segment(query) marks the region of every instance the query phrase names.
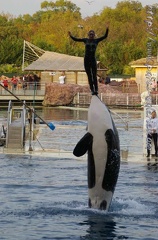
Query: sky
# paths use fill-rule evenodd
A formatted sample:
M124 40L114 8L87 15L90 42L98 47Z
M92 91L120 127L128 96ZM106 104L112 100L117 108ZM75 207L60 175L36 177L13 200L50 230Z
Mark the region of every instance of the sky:
M41 10L41 6L40 8L41 3L45 1L46 0L0 0L0 13L9 13L14 16L16 17L20 15L26 14L30 14L31 15L40 10ZM71 0L74 3L81 9L80 12L81 10L82 17L92 16L95 13L99 13L104 7L108 7L115 8L118 1L118 0ZM150 5L157 3L158 3L158 0L139 0L139 2L141 2L143 6ZM51 0L47 0L48 2ZM123 1L121 0L119 0L119 1ZM55 0L53 1L56 2Z

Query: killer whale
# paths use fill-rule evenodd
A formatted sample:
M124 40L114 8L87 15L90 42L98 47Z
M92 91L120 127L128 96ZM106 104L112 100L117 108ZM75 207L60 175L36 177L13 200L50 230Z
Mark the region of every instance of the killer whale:
M87 132L76 145L73 151L73 154L78 157L82 156L88 151L88 188L89 201L88 202L89 207L104 210L108 210L110 206L115 188L117 181L119 173L120 165L120 149L119 138L118 133L111 115L109 110L104 103L100 100L98 96L94 95L93 94L88 112L88 127Z

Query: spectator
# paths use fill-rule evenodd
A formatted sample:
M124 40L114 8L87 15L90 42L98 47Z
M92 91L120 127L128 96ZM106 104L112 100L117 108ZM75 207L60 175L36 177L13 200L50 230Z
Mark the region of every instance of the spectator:
M111 81L109 76L107 75L105 79L105 84L109 84L110 82Z
M59 82L60 84L64 84L65 83L65 79L66 77L64 72L62 72L61 76L59 78Z
M158 119L156 113L156 112L154 109L151 113L151 117L147 119L146 123L147 129L147 157L150 157L151 146L152 144L152 139L154 142L155 151L155 155L157 158L158 150L157 152L158 148L157 142L158 140Z
M105 82L105 81L104 77L100 77L99 79L99 83L100 83L104 84Z
M156 79L154 79L151 84L152 90L152 91L156 91L157 89L157 82L154 80Z
M6 77L3 81L3 86L8 89L8 81Z
M14 75L13 78L11 80L13 87L14 90L16 90L17 86L18 80Z
M34 88L34 79L32 74L29 74L28 77L29 90L33 90Z
M22 83L20 79L19 77L17 85L18 90L21 90L22 88Z

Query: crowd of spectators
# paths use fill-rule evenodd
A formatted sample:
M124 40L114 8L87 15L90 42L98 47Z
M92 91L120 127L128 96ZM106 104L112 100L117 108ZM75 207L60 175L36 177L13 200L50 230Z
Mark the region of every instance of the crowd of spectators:
M105 77L100 77L99 79L99 83L105 84L109 84L111 81L109 76L108 75L104 78Z
M1 76L0 79L0 83L7 89L11 91L24 90L29 90L40 89L40 77L36 74L26 74L28 75L18 76L14 76L11 78L10 78L6 76Z

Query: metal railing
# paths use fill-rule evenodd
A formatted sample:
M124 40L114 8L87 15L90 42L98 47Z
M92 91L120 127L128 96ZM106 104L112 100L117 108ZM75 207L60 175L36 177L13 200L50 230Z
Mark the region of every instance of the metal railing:
M131 106L136 107L141 106L141 98L140 94L124 93L100 93L99 96L102 101L108 106ZM85 105L85 106L90 104L91 100L91 94L83 93L77 93L75 97L74 96L73 104L76 105L81 105L79 106Z
M135 107L140 107L141 105L141 94L137 93L121 93L116 92L118 93L99 93L99 96L102 101L108 106L112 106ZM43 97L43 99L45 95L46 83L36 83L30 84L28 81L23 87L22 84L19 88L18 84L16 88L12 85L8 85L8 90L9 90L14 94L18 96L25 96L32 97L32 99L35 99L35 97ZM72 104L74 105L85 106L89 105L91 101L91 93L79 93L79 92L74 96ZM9 97L10 93L6 90L4 88L0 87L0 93L1 101L3 96L5 96ZM152 98L152 104L157 105L158 103L158 94L151 94Z
M25 85L20 84L19 86L18 83L16 87L15 87L11 84L9 84L7 89L16 95L33 96L44 96L45 94L45 84L38 83L34 83L32 84L28 82L26 82ZM11 94L6 90L4 88L0 87L0 95L3 96L7 96Z

